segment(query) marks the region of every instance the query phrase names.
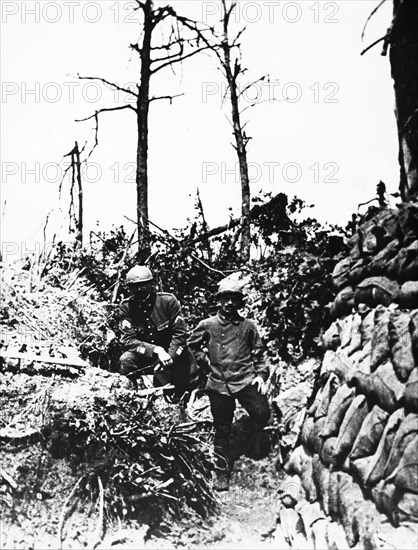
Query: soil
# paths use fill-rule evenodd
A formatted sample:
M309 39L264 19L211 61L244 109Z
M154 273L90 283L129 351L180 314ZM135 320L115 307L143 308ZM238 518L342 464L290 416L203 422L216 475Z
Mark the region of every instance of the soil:
M246 548L250 549L267 548L275 548L274 542L271 536L276 527L277 509L277 490L280 484L281 477L275 470L270 456L258 461L243 457L235 463L231 480L230 491L218 493L219 513L208 521L183 522L173 527L173 531L167 539L173 544L173 548L202 548L227 549ZM150 544L161 542L158 538L151 538Z
M124 390L122 377L92 368L89 373L75 380L4 372L2 376L2 415L0 419L0 434L2 441L0 452L1 477L0 496L2 519L0 526L0 550L60 548L60 532L63 548L135 549L144 548L273 548L269 535L276 527L277 507L277 490L282 476L275 468L275 451L271 449L271 436L265 431L262 447L266 456L258 461L249 458L252 427L245 412L238 406L232 437L232 445L236 456L229 491L217 493L217 512L204 519L195 512L183 507L177 516L167 512L158 518L149 514L144 500L144 511L141 518L115 523L104 517L105 530L101 526L96 487L91 488L91 498L75 493L64 522L63 511L65 502L83 471L72 456L63 458L52 452L42 439L42 427L59 406L86 406L99 397L110 403ZM209 416L207 398L203 395L196 404L202 417ZM173 415L178 410L173 406Z
M118 524L108 524L105 536L97 548L102 549L138 550L142 548L275 548L271 535L276 527L277 507L277 491L281 476L275 470L270 456L258 461L243 457L235 462L229 492L217 492L218 510L212 517L204 519L191 511L186 511L182 517L165 516L157 528L149 528L148 521L153 519L145 517L142 524L133 520ZM27 450L10 455L8 461L2 460L2 467L8 471L19 463L21 472L26 474L26 487L20 501L3 502L3 507L10 506L6 513L7 518L1 525L0 539L1 550L58 548L58 532L63 499L61 494L70 492L74 482L65 460L50 462L39 446L34 445L29 454ZM74 549L93 547L94 534L98 526L98 512L94 503L83 500L82 504L78 502L68 519L63 534L64 541L63 548ZM37 493L34 500L30 490L37 486L37 472L49 468L49 476ZM21 501L30 496L32 506L28 507Z

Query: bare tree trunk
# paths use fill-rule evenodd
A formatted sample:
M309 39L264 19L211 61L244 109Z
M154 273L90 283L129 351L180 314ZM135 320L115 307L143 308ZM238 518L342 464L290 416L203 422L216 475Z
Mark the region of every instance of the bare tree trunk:
M248 261L250 257L251 236L250 221L250 190L245 136L244 136L241 124L236 82L231 70L229 58L229 50L225 47L225 59L228 60L225 65L228 83L230 88L231 97L232 117L237 154L239 162L241 190L241 210L242 224L240 254L241 260L244 262Z
M137 200L138 247L138 260L143 261L148 257L150 252L148 202L148 122L150 98L149 97L149 92L151 73L151 40L153 28L152 18L153 16L153 6L151 0L147 0L143 8L144 12L143 41L142 47L140 51L141 65L141 72L136 111L137 117L138 140L137 145L137 159L136 178Z
M78 191L78 207L77 230L77 234L76 238L80 248L83 246L83 191L81 175L81 167L80 152L77 140L74 149L75 163L76 175L77 179Z
M233 73L232 71L230 51L231 53L231 46L228 40L228 32L229 16L231 12L227 13L226 5L224 2L224 17L223 21L224 29L224 38L222 44L222 48L224 56L224 61L223 65L231 96L232 120L240 172L241 194L241 213L242 223L241 236L240 257L242 262L248 261L250 257L251 238L250 217L250 191L246 145L247 140L241 124L237 86L237 77L241 72L241 67L236 59Z
M418 196L418 2L414 0L394 0L394 16L389 38L390 44L390 57L392 76L394 83L396 112L399 146L400 181L399 189L403 200L410 200Z

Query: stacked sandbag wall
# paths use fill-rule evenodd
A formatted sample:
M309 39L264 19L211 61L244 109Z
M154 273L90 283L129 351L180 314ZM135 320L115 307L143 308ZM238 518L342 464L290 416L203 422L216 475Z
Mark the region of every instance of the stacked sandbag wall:
M418 524L418 244L418 204L408 203L395 210L383 209L366 221L351 240L351 254L336 265L333 276L337 294L331 309L334 320L323 336L325 351L315 397L302 426L300 447L296 449L290 463L299 461L302 453L305 466L301 479L309 500L317 499L328 517L343 524L350 547L358 543L363 522L390 522L394 529L403 525Z

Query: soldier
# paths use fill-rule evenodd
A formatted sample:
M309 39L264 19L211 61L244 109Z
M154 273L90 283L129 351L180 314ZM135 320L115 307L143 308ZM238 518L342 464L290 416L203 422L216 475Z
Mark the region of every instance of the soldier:
M202 364L202 347L206 346L209 372L207 387L215 429L214 448L219 458L215 486L216 490L228 490L230 473L232 465L229 444L236 400L245 408L255 423L260 437L262 428L268 423L270 416L269 404L265 394L265 382L268 377L269 369L262 361L264 349L258 330L254 322L239 315L238 310L243 306L243 292L240 284L230 279L223 279L219 285L217 294L218 314L201 321L191 335L189 345L194 352L198 363Z
M127 273L126 281L131 297L122 301L119 312L120 316L121 343L126 350L120 358L120 369L121 373L133 379L142 373L154 369L154 385L160 385L169 382L175 386L175 394L178 399L188 388L192 356L187 346L188 328L182 316L180 304L174 294L156 292L153 275L147 266L137 265Z

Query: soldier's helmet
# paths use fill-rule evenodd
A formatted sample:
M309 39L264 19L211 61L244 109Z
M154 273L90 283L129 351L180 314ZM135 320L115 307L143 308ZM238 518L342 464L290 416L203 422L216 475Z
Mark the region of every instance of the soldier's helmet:
M128 285L153 281L154 278L152 273L148 267L141 265L136 265L127 272L126 279L126 284Z
M216 295L218 297L224 294L239 294L243 299L244 295L242 284L235 280L229 279L227 278L220 281Z

